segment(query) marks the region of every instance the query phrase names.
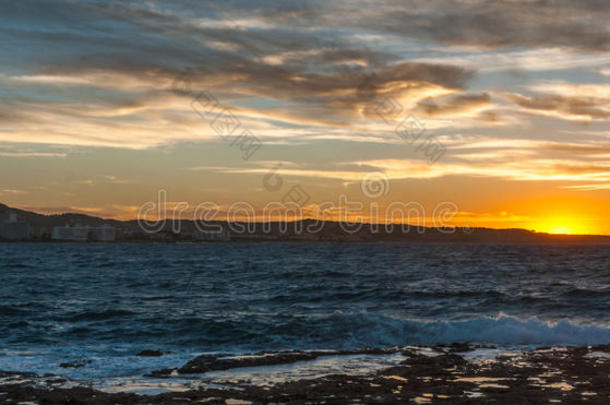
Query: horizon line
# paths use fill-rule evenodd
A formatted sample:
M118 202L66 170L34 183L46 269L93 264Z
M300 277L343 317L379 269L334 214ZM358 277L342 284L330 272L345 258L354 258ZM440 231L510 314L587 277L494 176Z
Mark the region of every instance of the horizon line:
M440 228L455 229L472 229L502 231L522 231L540 235L547 235L553 237L606 237L610 238L610 234L569 234L542 232L530 229L516 227L510 228L500 228L480 226L461 226L455 225L453 226L446 226ZM48 214L10 206L0 202L0 204L6 207L10 210L17 210L47 217L67 215L80 215L92 218L106 221L127 222L138 222L139 218L123 219L118 219L111 217L106 217L80 212L65 212L53 214ZM341 223L346 221L335 220L328 220L313 218L302 218L300 219L269 221L263 221L257 220L252 223L257 224L290 223L302 221L319 221L331 223ZM356 222L347 221L348 222L352 224L371 225L378 225L382 226L389 225L406 225L418 228L435 229L440 227L425 226L399 222L390 222L386 223L380 222ZM196 220L190 219L174 219L167 216L163 218L157 218L158 221L168 221L177 222L181 221L188 222L196 222ZM248 221L229 221L228 218L224 220L220 220L204 221L210 223L217 223L221 222L234 223L243 223Z

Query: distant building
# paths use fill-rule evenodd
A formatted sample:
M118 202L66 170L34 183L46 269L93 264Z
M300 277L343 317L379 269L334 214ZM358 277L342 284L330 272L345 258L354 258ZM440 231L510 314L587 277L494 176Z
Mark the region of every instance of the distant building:
M107 242L116 240L116 230L113 226L106 225L98 227L90 227L90 234L89 236L91 240L98 241L105 241Z
M65 225L67 226L55 227L53 228L52 237L53 240L78 241L87 241L89 234L89 227L83 226L73 226Z
M28 222L20 222L18 217L17 217L16 213L8 211L10 212L0 213L0 239L17 240L23 240L28 238L30 234L30 230Z
M53 240L74 241L103 241L107 242L116 240L116 229L113 227L108 225L98 226L83 226L79 225L73 226L65 225L67 226L55 227L53 228L52 237Z

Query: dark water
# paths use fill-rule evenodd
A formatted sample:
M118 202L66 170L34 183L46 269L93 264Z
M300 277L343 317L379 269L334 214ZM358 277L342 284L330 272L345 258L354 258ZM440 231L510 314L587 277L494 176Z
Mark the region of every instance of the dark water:
M610 343L610 249L606 246L547 246L428 244L262 243L212 243L198 244L0 244L0 369L54 370L52 366L65 360L114 358L103 364L114 373L129 372L119 359L149 348L175 352L178 362L200 352L244 352L289 349L338 349L465 341L506 345L550 345Z

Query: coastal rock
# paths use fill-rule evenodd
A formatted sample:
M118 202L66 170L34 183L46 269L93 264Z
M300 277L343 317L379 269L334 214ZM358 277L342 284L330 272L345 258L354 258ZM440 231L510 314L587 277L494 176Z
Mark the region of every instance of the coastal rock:
M85 366L86 365L91 363L91 360L81 360L83 361L65 362L60 363L59 367L64 368L81 368Z
M7 403L27 402L55 404L71 403L88 404L167 404L202 403L220 404L235 403L268 403L315 404L324 403L341 404L346 403L389 404L408 403L481 405L486 404L510 405L517 404L582 403L604 405L610 404L610 356L610 345L590 347L564 347L510 353L482 361L468 360L455 353L420 348L419 353L424 352L431 355L418 354L417 350L412 350L412 355L400 365L367 375L331 375L319 378L285 382L269 386L243 384L221 388L209 388L147 396L123 393L105 393L85 387L62 388L36 383L35 376L15 373L0 373L12 378L8 381L0 379L0 392L4 394L0 399ZM199 365L205 368L242 364L267 363L281 360L288 361L319 355L329 355L329 352L281 352L242 356L240 364L236 358L228 362L226 358L198 357Z
M136 356L145 357L159 357L163 356L163 353L161 351L157 350L142 350L142 351L136 354Z
M374 349L363 349L365 350L343 351L313 351L309 352L299 351L293 351L270 353L264 353L264 352L246 355L236 356L201 355L190 361L177 370L179 374L187 374L204 373L210 371L218 371L244 367L266 366L293 363L299 361L313 360L323 356L361 354L385 354L394 352L398 350Z

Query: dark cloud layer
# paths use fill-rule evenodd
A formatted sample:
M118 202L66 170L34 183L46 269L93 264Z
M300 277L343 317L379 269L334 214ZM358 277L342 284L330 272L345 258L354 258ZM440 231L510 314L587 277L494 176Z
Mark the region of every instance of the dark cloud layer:
M436 40L446 44L490 47L495 48L512 46L537 48L542 47L566 47L586 51L610 51L610 30L607 21L610 14L610 2L603 0L527 0L493 1L477 0L460 2L448 0L425 1L421 0L413 0L401 10L399 6L387 6L393 10L379 13L379 18L373 24L378 23L389 32L407 36L415 36L424 40Z
M57 91L51 92L40 83L38 90L7 101L4 110L18 110L39 104L51 109L68 98L69 109L81 100L85 105L78 113L104 114L94 109L117 110L143 109L177 77L187 71L193 85L238 97L271 100L272 104L257 107L277 117L288 115L342 125L357 114L368 114L366 104L378 97L405 97L417 104L417 111L431 117L454 115L491 106L491 96L488 92L466 93L476 71L453 64L412 62L385 42L375 46L375 36L396 42L422 41L427 44L478 47L534 48L556 46L591 52L608 50L608 1L520 0L497 2L474 0L459 2L445 0L373 1L338 1L186 0L169 2L151 1L129 1L24 0L17 2L0 2L0 53L0 68L9 74L92 77L109 90L84 91L82 97ZM509 99L530 112L554 112L607 120L608 113L600 100L556 95L514 95ZM121 81L148 81L148 91L124 90ZM499 119L496 112L487 110L479 114L480 121L492 122ZM5 113L1 120L11 119ZM93 106L87 105L94 98Z
M311 1L186 1L166 2L70 1L25 0L0 3L0 14L4 22L0 32L7 47L36 41L38 47L49 46L60 61L66 63L66 53L77 45L88 48L89 52L73 56L72 63L91 64L99 67L113 64L127 67L139 64L164 67L201 65L220 66L240 62L236 54L249 60L283 52L316 50L320 52L305 58L301 55L286 58L286 64L331 63L358 59L370 66L397 58L379 49L366 49L353 41L350 29L365 33L390 35L407 40L415 39L455 45L497 47L517 46L534 48L548 46L568 47L588 51L608 51L610 44L607 17L610 13L610 2L602 0L569 1L565 0L517 0L498 2L475 0L459 2L446 0L424 1L339 1L333 2ZM31 61L57 63L50 54L38 54L26 58ZM211 43L221 43L237 52L215 49Z
M25 1L16 3L0 2L0 14L7 23L0 30L0 34L13 57L2 62L7 70L19 70L21 74L67 76L80 77L93 74L108 76L108 86L112 87L112 73L166 84L187 70L194 85L203 88L219 88L225 92L299 103L297 115L312 116L321 114L350 116L356 112L362 100L356 92L365 77L371 76L373 87L385 91L384 96L398 95L403 89L392 89L390 84L396 82L425 83L451 89L464 89L474 71L451 65L401 62L396 55L355 43L339 33L327 35L325 3L307 2L268 2L256 1L152 3L148 2L48 1ZM123 108L123 96L100 95L108 103ZM316 29L307 29L302 25L309 20ZM353 12L363 12L359 7Z

